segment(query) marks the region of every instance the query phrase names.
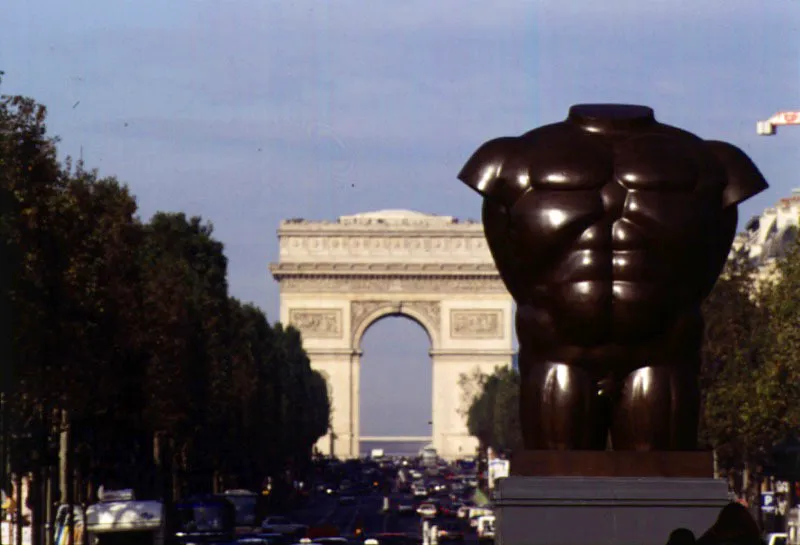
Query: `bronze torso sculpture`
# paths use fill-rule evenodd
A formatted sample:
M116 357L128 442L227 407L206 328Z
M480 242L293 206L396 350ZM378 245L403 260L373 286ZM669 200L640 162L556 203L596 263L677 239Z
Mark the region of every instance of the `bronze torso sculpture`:
M527 449L605 449L609 431L614 450L688 450L695 449L699 406L697 383L703 327L700 305L711 290L728 256L737 225L737 204L768 187L758 169L740 149L722 142L706 141L680 129L656 122L652 109L640 105L573 105L566 121L535 129L521 136L494 139L479 147L461 171L458 178L484 196L483 219L486 238L502 279L517 303L522 431Z

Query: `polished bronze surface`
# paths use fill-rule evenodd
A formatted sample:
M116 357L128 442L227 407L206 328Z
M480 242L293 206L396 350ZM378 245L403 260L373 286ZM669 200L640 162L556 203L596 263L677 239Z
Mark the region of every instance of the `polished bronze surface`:
M538 476L631 477L709 478L713 478L713 454L707 451L673 451L651 452L619 451L579 451L528 450L515 452L511 460L510 470L511 476Z
M695 448L699 405L697 383L703 327L700 304L711 290L727 258L737 225L737 204L767 188L766 181L747 155L735 146L722 142L703 140L688 132L657 122L652 109L642 106L602 104L573 106L565 121L538 128L518 137L503 137L486 142L471 156L458 177L484 197L483 220L487 240L502 279L517 303L522 430L527 449L605 450L609 433L615 450L691 450Z

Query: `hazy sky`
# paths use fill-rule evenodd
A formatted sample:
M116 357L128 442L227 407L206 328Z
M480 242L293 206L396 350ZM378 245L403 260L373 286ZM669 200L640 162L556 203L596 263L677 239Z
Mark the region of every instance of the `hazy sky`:
M651 105L661 121L688 129L703 137L731 141L750 153L773 187L741 208L746 219L797 187L799 128L780 130L776 138L757 137L754 124L781 109L799 109L800 2L789 0L613 0L505 2L420 1L116 0L32 0L9 2L0 19L0 70L7 72L0 93L30 95L50 108L49 131L62 137L61 153L84 157L87 165L130 184L145 219L158 210L185 211L211 220L227 249L231 294L262 306L272 320L278 315L278 290L266 267L277 258L276 229L281 218L334 219L341 215L390 208L405 208L466 218L479 218L479 198L454 178L464 161L480 143L495 136L512 135L564 118L570 104L582 102L624 102ZM419 326L402 319L387 319L370 329L364 339L363 434L422 434L429 431L431 401L427 338Z

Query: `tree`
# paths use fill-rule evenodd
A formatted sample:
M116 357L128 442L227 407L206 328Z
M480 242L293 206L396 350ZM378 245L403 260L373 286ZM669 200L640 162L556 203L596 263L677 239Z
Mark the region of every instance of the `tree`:
M7 268L9 261L15 264L10 283L10 304L14 318L13 326L14 362L4 362L4 371L13 375L16 396L13 406L19 417L30 409L34 399L52 406L61 395L46 378L56 374L63 379L63 361L56 361L59 343L55 302L60 298L59 266L63 266L63 255L51 222L57 215L64 186L64 180L56 159L56 140L46 136L46 109L29 98L4 96L0 102L0 171L5 213L2 219L2 231L5 253L3 260Z
M523 448L520 420L520 403L519 399L520 379L518 372L510 367L501 367L495 373L498 382L495 394L495 404L493 414L495 435L493 447L503 451L513 451Z
M284 448L284 457L294 452L302 457L298 458L292 456L294 464L308 459L314 442L325 433L328 427L328 415L309 410L297 411L298 407L311 408L313 403L320 402L325 403L327 399L327 388L314 390L313 386L315 382L319 385L320 374L316 379L310 365L310 361L302 347L302 339L299 331L291 326L284 328L280 323L275 328L278 341L277 346L281 359L287 363L279 367L279 379L276 383L280 402L280 427L282 434L281 443ZM324 395L324 399L314 399L314 393Z
M752 496L762 466L771 463L774 446L797 437L800 426L800 412L795 401L800 393L800 334L797 327L800 322L800 251L794 242L783 256L760 271L748 257L746 248L732 257L705 305L706 333L703 354L702 386L704 407L700 438L716 450L721 468L737 480L742 477L737 487Z
M260 460L263 453L262 439L263 435L261 428L266 424L259 406L264 402L264 375L260 365L259 354L260 348L254 317L249 313L250 309L234 298L229 298L229 312L231 335L231 345L230 350L232 373L232 408L233 418L228 433L237 439L236 444L240 445L234 465L238 468L243 480L251 483L255 480L260 468Z
M757 424L761 431L763 445L770 452L773 446L788 439L797 439L800 434L800 408L796 402L800 397L800 245L795 241L788 248L785 256L777 260L775 279L762 288L760 298L766 325L763 337L765 341L762 371L755 382L756 393L761 409Z
M492 375L485 375L476 370L473 374L461 376L460 384L467 400L471 397L466 413L468 431L479 440L482 449L489 447L498 450L512 450L521 448L523 444L521 434L519 415L519 373L511 367L497 367Z
M229 355L228 302L226 274L227 261L221 243L212 238L213 227L197 217L188 219L184 214L157 213L145 227L145 236L141 256L145 278L143 315L151 334L148 340L149 361L147 383L149 420L154 429L168 433L175 441L177 456L175 463L185 470L190 469L198 475L210 475L215 469L226 470L230 457L230 443L218 439L224 436L231 418L232 380Z
M69 369L60 385L67 394L66 406L70 412L75 442L95 464L95 480L116 478L115 473L131 473L144 465L132 455L142 447L139 443L142 426L141 416L144 403L142 384L144 362L140 348L142 329L138 327L140 268L134 257L141 243L142 229L135 216L137 205L127 188L112 178L100 179L96 172L85 172L79 163L76 172L65 169L66 183L58 226L66 252L66 267L62 272L63 293L58 326L69 344L62 352Z
M756 414L760 407L755 399L755 377L762 369L765 342L764 331L766 317L758 302L754 282L756 271L748 256L750 252L746 248L733 254L720 278L704 304L705 334L703 346L700 385L702 394L701 441L715 448L722 466L729 469L736 467L756 450L759 442L758 418Z

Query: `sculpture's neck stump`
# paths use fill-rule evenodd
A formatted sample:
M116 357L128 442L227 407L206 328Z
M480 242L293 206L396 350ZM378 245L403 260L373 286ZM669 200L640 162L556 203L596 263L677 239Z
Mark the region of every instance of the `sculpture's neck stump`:
M640 129L656 123L653 110L645 106L616 104L583 104L571 106L567 120L591 132L597 132L601 133Z

